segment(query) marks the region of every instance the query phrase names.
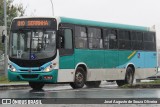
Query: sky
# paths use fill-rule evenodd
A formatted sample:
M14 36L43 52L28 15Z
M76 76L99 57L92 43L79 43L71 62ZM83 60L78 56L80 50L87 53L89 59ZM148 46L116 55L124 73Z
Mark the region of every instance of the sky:
M17 4L22 3L24 7L26 10L25 16L53 16L53 12L55 17L56 16L63 16L67 17L85 19L99 21L115 23L127 24L134 25L142 26L151 27L156 24L157 35L158 33L157 38L160 39L160 28L160 0L52 0L53 4L53 10L55 11L52 11L52 7L51 0L14 0L14 4Z

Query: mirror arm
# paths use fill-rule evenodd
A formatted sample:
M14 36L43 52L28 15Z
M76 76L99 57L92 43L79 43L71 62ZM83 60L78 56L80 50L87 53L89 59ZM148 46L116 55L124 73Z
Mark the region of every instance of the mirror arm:
M2 33L2 43L6 42L5 41L5 36L4 31L6 30L3 30Z

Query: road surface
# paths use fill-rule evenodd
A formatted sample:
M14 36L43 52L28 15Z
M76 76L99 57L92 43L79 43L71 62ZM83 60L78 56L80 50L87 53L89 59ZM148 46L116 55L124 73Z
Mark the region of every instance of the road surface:
M0 90L0 98L40 98L74 98L83 98L84 101L86 97L87 98L127 98L160 98L160 89L127 89L117 88L119 87L115 84L111 84L113 85L101 85L100 88L89 88L85 87L81 89L72 89L69 85L61 86L52 86L54 87L49 86L45 86L43 90L39 91L34 91L30 89L32 88L21 89L15 90L17 89L11 90ZM152 105L144 104L125 104L120 106L119 104L113 104L108 107L129 107L127 106L134 107L138 107L136 106L145 107L159 107L160 105L150 104ZM63 107L89 107L106 107L106 105L102 104L104 105L91 104L87 106L83 104L77 105L71 105L73 104L65 105L67 104L62 104ZM56 107L60 107L61 104L57 104ZM47 107L50 105L45 105L47 106L38 106L41 107Z

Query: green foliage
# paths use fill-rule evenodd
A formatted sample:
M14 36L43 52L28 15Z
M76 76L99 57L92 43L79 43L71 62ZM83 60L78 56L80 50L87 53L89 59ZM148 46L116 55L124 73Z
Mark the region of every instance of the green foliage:
M160 80L153 80L155 81L146 82L142 82L137 84L129 85L127 84L120 87L123 88L160 88Z
M9 34L10 25L13 18L16 17L23 16L25 12L25 10L22 5L23 4L19 4L13 5L13 1L15 0L6 0L7 10L7 33ZM4 26L4 2L3 4L4 0L0 0L0 26ZM1 42L1 38L0 40L0 50L3 50L3 46Z
M145 84L160 84L160 80L156 80L148 82L142 82Z
M19 4L13 5L13 1L15 0L7 0L7 24L9 29L11 22L13 18L19 16L23 16L25 12L25 10L22 5L23 4ZM3 21L4 17L4 5L3 1L5 0L0 0L0 26L3 26L4 24L4 19Z
M0 76L0 83L8 83L9 82L6 76Z

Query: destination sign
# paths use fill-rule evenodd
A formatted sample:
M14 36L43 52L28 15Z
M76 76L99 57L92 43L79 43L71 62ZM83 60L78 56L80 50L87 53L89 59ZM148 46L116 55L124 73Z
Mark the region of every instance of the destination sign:
M35 20L25 21L21 20L23 21L17 21L17 26L20 26L18 27L23 26L49 26L50 22L51 21L45 20Z
M21 19L17 19L13 20L11 27L12 30L17 30L23 28L51 28L56 29L57 23L56 24L56 19L52 18L23 18Z

